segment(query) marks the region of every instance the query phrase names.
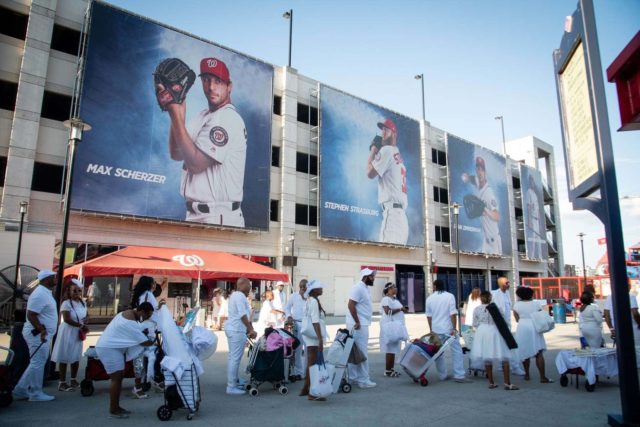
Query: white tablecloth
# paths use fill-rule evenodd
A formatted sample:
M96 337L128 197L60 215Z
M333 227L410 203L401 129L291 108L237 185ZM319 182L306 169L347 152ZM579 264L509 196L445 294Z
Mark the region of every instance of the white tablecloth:
M583 353L572 350L564 350L559 352L556 358L556 365L559 373L563 374L570 369L580 368L585 372L585 376L589 384L596 384L596 375L611 377L618 376L618 370L617 357L615 349L604 349L598 349Z

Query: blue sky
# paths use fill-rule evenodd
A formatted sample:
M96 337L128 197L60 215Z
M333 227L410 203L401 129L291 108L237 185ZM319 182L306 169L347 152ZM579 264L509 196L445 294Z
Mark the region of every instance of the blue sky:
M110 3L276 65L286 65L288 57L288 22L281 16L285 10L294 9L293 66L302 74L417 119L421 117L420 83L412 77L421 73L425 74L426 116L432 125L501 153L501 133L495 115L503 115L507 140L533 135L553 145L557 159L559 188L563 202L561 206L565 263L581 265L578 232L585 232L586 263L593 266L604 251L604 246L597 246L596 239L604 236L603 227L590 212L573 212L566 199L566 183L552 59L552 52L558 46L563 33L564 17L573 13L578 0L400 0L394 1L366 0L240 0L228 1L194 0L177 1L109 0ZM620 120L614 85L606 83L607 97L620 196L636 196L621 201L626 247L640 241L640 190L637 183L640 176L640 131L619 133ZM603 69L608 66L640 28L640 0L594 0Z

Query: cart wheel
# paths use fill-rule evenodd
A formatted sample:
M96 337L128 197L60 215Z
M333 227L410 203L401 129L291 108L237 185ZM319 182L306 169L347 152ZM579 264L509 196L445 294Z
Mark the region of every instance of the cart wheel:
M565 375L561 375L560 380L560 385L563 387L567 387L569 380L567 376Z
M347 383L344 383L341 387L341 391L344 393L350 393L352 389L352 388L351 384Z
M280 389L278 390L281 395L285 395L288 394L288 388L286 386L282 386L278 388Z
M192 420L193 418L193 414L189 413L191 414L188 414L186 418L188 419L186 420Z
M251 383L247 383L246 385L245 383L244 389L245 387L245 391L250 391L252 387Z
M250 396L253 396L254 397L258 395L258 393L259 393L257 388L251 388L249 391Z
M426 387L428 384L428 380L425 378L421 378L420 380L420 384L422 387Z
M168 421L172 416L172 411L168 405L163 405L158 408L157 412L157 416L159 420L164 421Z
M585 381L585 388L587 392L593 392L595 389L595 384L589 384L589 383Z
M89 380L83 380L80 385L80 389L81 393L82 396L87 397L91 396L94 392L94 389L93 382Z
M7 392L5 393L0 393L0 407L5 408L3 407L7 407L13 402L13 398L11 392Z

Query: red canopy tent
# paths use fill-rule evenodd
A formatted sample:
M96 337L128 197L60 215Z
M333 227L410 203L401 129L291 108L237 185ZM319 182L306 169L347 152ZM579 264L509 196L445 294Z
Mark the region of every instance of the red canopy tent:
M64 273L65 277L74 275L84 277L109 276L121 276L138 274L191 277L193 279L204 279L235 280L239 278L245 278L257 280L288 281L288 275L276 270L228 253L201 250L143 247L130 246L115 252L67 268Z

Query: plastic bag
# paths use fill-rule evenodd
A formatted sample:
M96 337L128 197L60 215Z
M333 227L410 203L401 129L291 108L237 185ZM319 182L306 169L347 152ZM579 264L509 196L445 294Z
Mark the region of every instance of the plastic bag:
M217 347L218 339L214 333L200 326L194 326L191 331L191 341L193 350L198 359L202 361L207 359L215 353Z
M394 344L400 341L405 341L409 338L407 329L402 321L396 320L392 320L390 315L387 321L381 323L380 327L384 331L383 334L386 341L390 344Z
M332 383L333 371L334 369L332 365L325 365L321 351L318 355L317 363L309 368L310 384L309 394L319 398L325 398L331 395L333 390Z

